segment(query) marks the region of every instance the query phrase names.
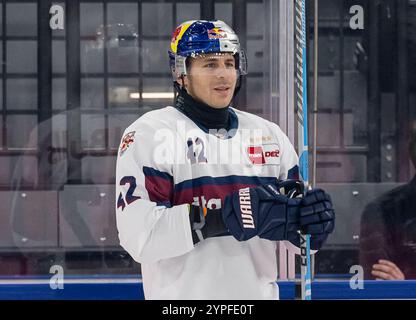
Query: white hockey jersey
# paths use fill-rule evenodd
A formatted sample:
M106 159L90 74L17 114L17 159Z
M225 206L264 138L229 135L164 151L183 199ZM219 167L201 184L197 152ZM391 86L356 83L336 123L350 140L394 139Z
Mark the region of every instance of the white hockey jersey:
M288 138L277 125L254 115L230 108L231 128L228 132L209 132L175 108L167 107L144 114L125 130L118 153L116 179L116 216L121 246L130 254L135 261L141 263L145 299L278 299L276 251L277 243L256 237L244 242L239 242L231 236L209 238L193 245L189 216L188 204L192 203L216 210L222 206L227 195L242 188L256 186L279 179L298 178L298 157Z

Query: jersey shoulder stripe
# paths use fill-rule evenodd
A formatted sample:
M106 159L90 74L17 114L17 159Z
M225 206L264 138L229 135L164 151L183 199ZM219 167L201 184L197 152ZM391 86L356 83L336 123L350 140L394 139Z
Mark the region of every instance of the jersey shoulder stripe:
M269 183L274 183L278 181L276 177L242 176L230 175L231 176L215 177L206 176L194 179L187 180L177 184L174 186L175 192L178 192L187 189L191 189L195 187L198 187L206 185L215 186L224 185L241 184L248 185L246 184L253 185L259 185Z
M173 177L169 174L165 172L160 171L150 167L144 166L143 169L143 174L147 177L158 177L166 180L173 181Z
M143 171L145 178L144 182L145 188L148 194L150 201L160 204L160 203L169 204L173 202L173 180L172 176L167 173L159 171L155 169L148 167L143 167Z

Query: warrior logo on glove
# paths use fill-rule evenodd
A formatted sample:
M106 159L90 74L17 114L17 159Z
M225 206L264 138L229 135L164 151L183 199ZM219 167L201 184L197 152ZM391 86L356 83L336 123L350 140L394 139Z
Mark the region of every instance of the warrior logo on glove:
M252 213L251 209L250 192L249 188L244 188L246 189L240 189L239 192L240 200L240 204L241 216L244 228L255 229L255 227Z
M273 241L287 240L300 248L300 239L298 231L311 235L311 250L319 250L325 242L328 236L334 230L335 214L330 196L322 189L309 190L304 197L293 197L303 193L299 188L302 184L298 181L280 181L275 185L269 184L257 187L241 189L227 197L222 212L224 223L232 235L239 241L245 241L255 236ZM296 188L294 193L291 189L292 185ZM285 190L284 194L280 193Z

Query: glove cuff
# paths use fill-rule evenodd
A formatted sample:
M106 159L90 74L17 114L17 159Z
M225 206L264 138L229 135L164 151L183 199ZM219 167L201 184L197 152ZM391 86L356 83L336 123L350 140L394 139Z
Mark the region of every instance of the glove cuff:
M205 209L205 215L202 207L191 205L190 208L190 222L192 233L193 243L195 244L204 240L208 238L229 235L228 230L223 222L221 209Z

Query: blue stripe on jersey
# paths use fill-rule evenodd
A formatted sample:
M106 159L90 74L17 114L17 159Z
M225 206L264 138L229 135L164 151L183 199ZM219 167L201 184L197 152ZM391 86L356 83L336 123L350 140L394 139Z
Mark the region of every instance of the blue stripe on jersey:
M184 181L174 186L174 192L178 192L190 188L196 187L200 187L204 185L222 185L239 184L256 185L260 185L270 183L275 183L279 180L275 177L260 177L256 176L252 177L244 176L235 176L213 177L205 176L198 178Z
M148 167L144 166L143 168L143 172L146 177L148 177L153 176L158 177L171 181L173 181L173 177L169 174L165 172L159 171L153 168Z

